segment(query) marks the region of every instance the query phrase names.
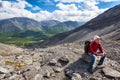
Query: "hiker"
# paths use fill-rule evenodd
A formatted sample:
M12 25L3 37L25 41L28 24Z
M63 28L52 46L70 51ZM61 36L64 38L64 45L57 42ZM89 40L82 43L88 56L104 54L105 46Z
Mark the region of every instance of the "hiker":
M97 35L94 36L94 41L91 41L89 45L88 52L89 57L90 55L90 61L89 65L88 70L90 73L93 73L93 67L95 60L95 56L101 56L101 58L98 64L97 63L97 67L103 66L102 65L103 63L105 58L105 54L103 50L103 48L100 41L100 37ZM101 52L96 52L99 50Z

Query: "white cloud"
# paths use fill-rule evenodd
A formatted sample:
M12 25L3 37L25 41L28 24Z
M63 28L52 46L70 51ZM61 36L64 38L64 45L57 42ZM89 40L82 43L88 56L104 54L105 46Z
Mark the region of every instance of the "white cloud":
M39 21L42 20L46 20L49 19L47 20L52 19L51 17L52 15L53 14L47 11L41 11L38 13L34 13L35 17L34 15L34 19L39 20Z
M0 2L3 8L7 8L11 7L11 3L7 1L2 1L4 2Z
M69 3L73 3L73 2L77 3L86 1L95 2L93 1L102 2L111 2L120 1L118 0L55 0L53 1L58 2Z
M53 19L63 21L69 21L67 20L76 21L81 21L82 22L83 21L87 21L95 17L99 14L103 12L105 10L103 9L102 9L98 11L86 11L88 10L82 11L77 10L75 11L64 11L58 10L54 11L52 17L53 15Z
M0 7L0 19L2 19L14 17L27 17L32 18L39 21L44 20L48 20L53 19L61 21L66 21L70 20L75 21L87 21L95 17L99 14L105 11L107 9L100 9L95 5L99 3L98 2L94 0L84 0L83 3L85 4L81 5L79 5L80 7L80 9L74 4L73 3L71 4L64 5L66 4L62 3L61 2L56 5L60 10L56 10L52 12L49 12L44 10L44 11L42 10L37 6L34 7L30 4L25 1L20 1L12 3L7 1L2 1L2 7ZM31 11L25 9L26 6L28 6L32 8L34 10L40 10L40 11L36 13L32 13ZM81 1L79 0L74 0L75 1ZM65 0L68 1L69 1L69 0ZM72 0L70 0L71 2Z
M115 2L120 0L98 0L96 1L107 2Z
M97 10L99 10L98 6L95 5L99 3L98 2L91 0L92 1L88 0L86 0L82 3L85 5L82 6L83 10L94 10L92 11Z
M95 5L99 3L98 2L94 0L84 0L83 3L82 7L81 5L78 6L82 9L77 9L79 8L74 5L76 4L72 5L74 4L65 5L62 3L60 3L56 6L58 7L62 10L57 10L53 12L54 16L54 20L55 19L63 21L71 20L74 21L87 21L95 17L106 10L107 10L107 8L105 9L99 9L98 6Z
M28 5L28 3L24 1L19 1L17 4L16 2L12 3L7 1L2 1L2 7L0 9L0 15L1 17L0 18L2 19L14 17L20 17L27 16L29 14L33 14L31 12L24 9L26 5L30 6L32 6L30 4Z
M37 6L36 6L31 9L35 11L37 10L41 10L41 8Z
M9 3L11 2L8 3L11 4L11 7L15 8L24 9L26 6L31 7L32 7L32 5L23 0L18 0L18 2ZM9 2L6 1L2 1L6 3L3 5L7 5L5 4Z
M75 5L75 4L64 5L63 3L60 3L55 6L59 7L59 9L64 10L71 11L72 10L73 11L78 9Z

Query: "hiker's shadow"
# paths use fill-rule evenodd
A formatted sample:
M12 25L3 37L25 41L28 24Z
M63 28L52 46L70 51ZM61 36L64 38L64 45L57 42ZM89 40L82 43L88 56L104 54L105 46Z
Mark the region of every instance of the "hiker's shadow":
M78 74L83 75L83 73L87 72L88 65L89 64L85 62L81 59L83 58L79 58L78 60L70 64L64 69L65 75L69 77L71 77L72 74L71 74L72 73L80 73ZM70 74L69 74L67 75L66 73L68 72L66 71L71 72ZM64 79L63 78L63 80L64 80Z

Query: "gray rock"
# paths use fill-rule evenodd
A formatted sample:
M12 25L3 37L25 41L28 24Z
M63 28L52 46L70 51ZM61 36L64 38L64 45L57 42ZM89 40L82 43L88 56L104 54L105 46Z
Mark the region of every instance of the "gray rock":
M58 59L58 61L63 65L67 65L65 64L69 63L69 59L68 56L64 56Z
M54 72L59 73L63 70L62 68L58 67L54 68L53 67Z
M57 64L57 60L53 59L48 63L51 65L56 65Z
M25 57L23 60L24 63L28 65L33 64L33 59L30 57Z
M51 49L50 49L46 52L49 53L53 53L55 52Z
M45 73L43 76L43 77L50 78L50 73Z
M107 67L105 67L105 69L104 67L102 71L104 72L105 76L115 78L120 78L120 72L117 71L111 68Z
M56 76L54 72L47 72L42 76L46 78L55 77Z
M3 79L5 75L6 74L0 74L0 79Z
M20 55L16 55L15 57L16 59L20 59L24 56Z
M82 80L82 79L81 75L77 73L73 73L71 80Z
M10 80L29 80L27 76L22 74L21 75L17 75L13 76Z
M31 78L34 78L35 76L38 73L38 70L34 66L30 66L29 69L26 70L23 70L23 72L22 73L27 76L29 76L29 78L31 79ZM30 70L29 70L30 69Z
M10 73L6 73L4 77L4 78L8 78L12 75Z
M90 62L90 58L89 55L85 54L82 54L82 58L84 62L89 63Z
M65 62L69 62L68 56L64 56L60 58L59 59L59 60Z
M88 77L89 75L89 74L85 72L81 75L84 77Z
M61 63L57 63L56 66L58 67L62 67Z
M13 75L8 79L10 80L14 80L18 77L20 76L16 74L15 74Z
M32 57L34 62L39 61L43 60L42 59L42 54L38 53L34 53Z
M34 62L32 66L37 70L41 69L40 64L39 62Z
M2 74L7 73L9 72L8 69L1 67L0 68L0 73L4 73Z
M72 76L74 72L74 71L69 69L65 69L65 75L69 77L73 77Z
M42 75L40 74L36 74L34 78L34 80L42 80Z

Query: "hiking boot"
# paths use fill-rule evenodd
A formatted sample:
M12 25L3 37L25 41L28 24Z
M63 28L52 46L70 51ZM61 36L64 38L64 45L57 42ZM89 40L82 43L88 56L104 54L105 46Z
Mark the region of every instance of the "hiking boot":
M97 65L96 68L100 69L106 67L103 65Z
M91 75L93 73L93 69L88 68L89 69L87 69L89 73L90 71Z

